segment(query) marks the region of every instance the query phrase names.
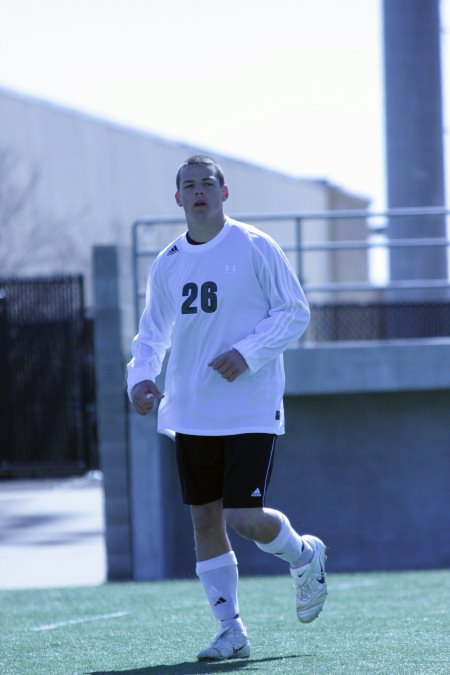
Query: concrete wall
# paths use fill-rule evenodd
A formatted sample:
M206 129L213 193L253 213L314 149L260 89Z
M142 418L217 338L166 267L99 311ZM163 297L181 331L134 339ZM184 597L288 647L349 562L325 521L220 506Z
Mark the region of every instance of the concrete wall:
M381 570L447 567L450 562L450 517L448 499L450 483L450 431L446 422L450 401L450 391L402 391L394 393L385 392L294 397L287 398L286 414L289 420L289 435L280 441L271 499L289 514L301 531L317 532L329 546L329 568L335 570Z

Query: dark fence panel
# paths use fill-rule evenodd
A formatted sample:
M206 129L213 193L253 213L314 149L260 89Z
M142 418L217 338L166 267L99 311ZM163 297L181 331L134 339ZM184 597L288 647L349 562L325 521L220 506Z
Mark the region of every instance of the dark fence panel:
M311 305L311 323L306 335L306 340L316 342L334 341L404 339L446 337L450 336L450 302L388 302L386 303L343 303L316 305Z
M0 279L0 344L1 348L0 441L0 476L24 476L80 473L97 466L95 435L95 411L91 403L95 397L94 386L91 330L85 316L82 276L53 278L15 279Z

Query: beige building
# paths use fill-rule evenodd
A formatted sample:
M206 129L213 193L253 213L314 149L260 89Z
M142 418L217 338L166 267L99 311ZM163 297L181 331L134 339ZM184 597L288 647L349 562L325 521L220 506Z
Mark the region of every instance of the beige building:
M176 168L186 157L197 152L208 153L208 149L175 142L39 99L0 88L0 276L20 276L79 273L85 277L87 305L92 303L91 274L91 255L93 245L116 244L120 253L120 286L124 344L128 345L135 328L132 275L131 228L133 222L143 216L182 216L174 200ZM369 202L325 181L296 178L266 168L213 153L223 167L230 190L227 212L231 215L318 212L334 209L366 209ZM304 254L301 275L305 283L321 283L333 281L368 281L367 252L321 252ZM345 238L366 240L367 232L364 220L337 222L320 219L305 220L302 226L302 243L320 242ZM295 241L295 221L291 218L276 222L269 219L256 224L268 232L282 245L292 245ZM146 234L146 244L158 247L170 242L178 228L155 228ZM327 294L316 294L313 298L321 300L331 299ZM296 253L289 253L292 263L297 265Z

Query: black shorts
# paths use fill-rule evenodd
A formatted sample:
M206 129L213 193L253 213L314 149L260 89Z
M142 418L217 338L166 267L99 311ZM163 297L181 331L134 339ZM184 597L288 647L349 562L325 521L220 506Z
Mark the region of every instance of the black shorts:
M199 436L176 433L176 448L178 469L184 503L192 505L201 505L223 498L223 508L250 508L263 506L266 492L271 476L276 437L274 434L253 433L225 436Z

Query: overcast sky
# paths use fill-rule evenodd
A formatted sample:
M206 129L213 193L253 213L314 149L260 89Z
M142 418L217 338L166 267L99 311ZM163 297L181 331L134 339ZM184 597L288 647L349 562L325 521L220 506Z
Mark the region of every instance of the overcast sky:
M189 0L0 0L0 84L177 140L185 141L299 176L325 178L349 190L371 198L376 209L384 206L384 150L381 30L381 0ZM450 26L449 0L442 0L444 27ZM448 36L444 34L444 67L448 73Z

